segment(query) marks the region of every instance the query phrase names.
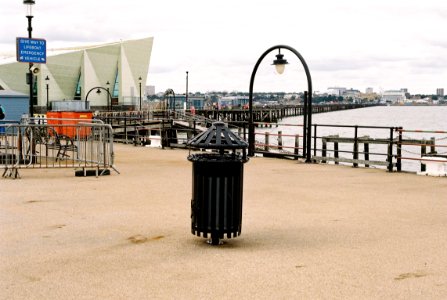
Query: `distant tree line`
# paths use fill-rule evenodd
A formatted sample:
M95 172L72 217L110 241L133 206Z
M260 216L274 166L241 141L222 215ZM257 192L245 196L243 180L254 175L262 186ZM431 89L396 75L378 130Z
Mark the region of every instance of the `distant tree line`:
M334 102L342 102L345 100L342 96L328 95L324 95L320 96L313 96L312 98L312 102L317 103Z

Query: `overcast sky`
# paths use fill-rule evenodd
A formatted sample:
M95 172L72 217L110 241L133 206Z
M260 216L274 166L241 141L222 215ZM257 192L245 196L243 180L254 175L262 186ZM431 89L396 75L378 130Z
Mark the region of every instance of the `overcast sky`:
M48 49L148 37L154 37L154 42L147 84L155 85L157 93L171 88L177 93L184 93L186 86L186 71L189 71L189 92L219 90L248 92L250 77L254 66L262 53L272 46L283 44L293 47L303 56L309 67L315 91L325 92L328 87L337 86L358 89L364 92L366 87L372 87L377 93L382 90L408 88L410 93L435 93L436 89L442 87L447 90L447 0L316 0L308 1L286 0L227 0L223 1L201 0L75 0L37 0L34 6L33 37L46 39ZM271 64L276 52L264 58L255 78L254 91L304 91L307 86L305 74L299 61L292 52L282 51L289 63L283 75L276 75ZM15 37L27 37L27 24L23 0L2 0L0 8L0 54L15 54Z

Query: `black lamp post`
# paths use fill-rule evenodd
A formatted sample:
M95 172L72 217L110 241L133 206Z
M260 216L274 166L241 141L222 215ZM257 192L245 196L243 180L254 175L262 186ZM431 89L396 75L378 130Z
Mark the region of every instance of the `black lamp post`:
M139 108L140 112L142 108L142 81L141 83L142 79L141 76L138 78L139 82Z
M50 108L49 103L49 81L50 79L48 75L47 75L45 79L46 83L46 98L47 98L46 104L47 112Z
M29 63L29 72L27 78L28 78L27 83L29 83L29 114L32 119L34 111L33 86L33 74L31 69L33 65L33 63ZM26 7L26 17L28 20L28 38L31 39L32 37L32 17L33 19L32 11L32 7L35 3L35 1L33 0L24 0L23 3Z
M186 73L186 95L185 100L186 106L185 104L185 109L187 109L188 105L188 76L189 72L187 70Z
M288 62L284 59L284 55L281 53L281 49L286 49L294 53L298 57L302 64L306 73L308 86L308 90L305 94L304 105L304 110L303 114L304 118L303 135L303 142L304 146L303 151L303 155L306 159L306 162L311 162L311 135L312 113L312 82L310 72L304 59L298 51L291 47L286 45L278 45L270 48L263 53L256 63L251 76L249 92L249 133L248 140L249 144L248 151L248 156L254 156L255 146L255 134L253 118L253 88L255 75L260 64L267 54L274 50L278 49L279 51L276 58L273 62L279 74L283 73L285 66Z
M107 101L107 108L109 111L109 107L111 111L112 109L112 100L110 96L110 108L109 105L109 101ZM108 95L110 95L109 86L110 84L108 80L106 83L106 89L108 93ZM97 93L100 94L100 90L98 88ZM107 100L109 100L108 98Z

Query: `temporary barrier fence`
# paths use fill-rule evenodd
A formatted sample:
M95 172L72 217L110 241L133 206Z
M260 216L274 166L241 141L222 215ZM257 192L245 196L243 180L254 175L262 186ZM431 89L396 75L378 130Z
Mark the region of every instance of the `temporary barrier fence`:
M28 124L20 124L8 123L0 124L0 169L3 169L3 177L19 177L19 169L67 168L73 168L78 170L76 174L85 175L93 173L98 176L109 173L111 168L118 172L114 165L113 138L112 129L110 125L100 123L52 124L45 123L37 124L31 119Z

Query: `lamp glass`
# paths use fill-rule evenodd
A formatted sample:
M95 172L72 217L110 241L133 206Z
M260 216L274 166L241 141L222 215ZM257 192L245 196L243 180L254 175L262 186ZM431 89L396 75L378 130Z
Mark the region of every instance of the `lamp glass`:
M285 64L276 64L275 67L277 73L281 75L282 74L284 73L285 68Z
M34 15L32 13L32 8L35 3L35 1L31 0L24 0L23 3L24 5L25 3L26 11L26 16L30 16Z

